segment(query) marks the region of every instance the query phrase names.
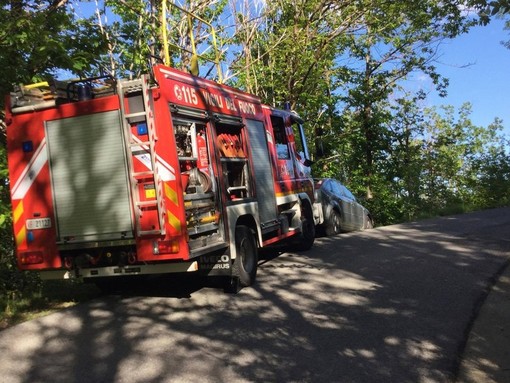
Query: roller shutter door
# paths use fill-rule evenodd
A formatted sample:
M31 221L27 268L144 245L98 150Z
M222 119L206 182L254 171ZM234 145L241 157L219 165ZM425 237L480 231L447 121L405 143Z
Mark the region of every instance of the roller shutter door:
M132 237L132 219L126 159L120 116L118 111L111 111L84 116L48 121L46 127L54 202L60 241L78 241L114 239Z

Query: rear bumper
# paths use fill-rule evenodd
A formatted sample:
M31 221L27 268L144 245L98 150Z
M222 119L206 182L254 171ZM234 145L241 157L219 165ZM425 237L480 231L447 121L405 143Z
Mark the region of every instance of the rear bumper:
M134 275L143 275L158 274L175 273L194 272L198 271L198 264L197 260L192 262L185 262L151 265L140 265L120 266L106 267L90 268L75 270L48 270L39 272L42 280L63 279L97 278Z

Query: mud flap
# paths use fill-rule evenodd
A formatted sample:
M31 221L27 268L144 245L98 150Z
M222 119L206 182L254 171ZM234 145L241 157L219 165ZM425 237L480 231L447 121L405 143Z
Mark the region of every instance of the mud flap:
M207 276L232 276L232 263L229 250L228 250L220 254L208 254L200 256L198 261L199 263L199 271L200 275Z

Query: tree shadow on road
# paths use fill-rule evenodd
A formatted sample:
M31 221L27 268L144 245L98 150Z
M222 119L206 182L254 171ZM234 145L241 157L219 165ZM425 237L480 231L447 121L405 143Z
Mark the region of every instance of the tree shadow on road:
M153 288L125 295L111 295L5 331L0 336L0 364L7 380L27 382L176 382L185 381L216 382L447 382L455 379L459 359L475 305L494 274L506 259L509 250L507 242L498 242L496 233L489 239L474 238L474 228L486 218L482 215L478 223L473 217L466 230L442 220L395 226L319 239L311 251L300 253L274 251L261 256L258 281L254 287L241 290L238 294L224 294L221 289L198 282L159 279ZM503 222L510 227L510 217Z

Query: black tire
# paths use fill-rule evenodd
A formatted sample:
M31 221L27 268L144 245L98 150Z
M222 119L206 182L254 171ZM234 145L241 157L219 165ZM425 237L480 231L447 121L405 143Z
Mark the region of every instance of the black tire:
M366 220L364 230L368 230L374 228L372 219L368 216L366 216Z
M332 210L329 216L326 221L325 230L327 236L334 236L340 233L341 231L341 217L339 213L335 210Z
M302 205L301 228L301 232L300 237L296 246L297 251L304 251L308 250L313 246L315 239L315 225L311 208L309 204L305 203Z
M235 238L236 251L237 255L233 262L232 271L232 276L235 280L234 283L238 283L239 287L246 287L250 286L255 282L258 265L258 254L257 247L254 235L250 228L246 226L241 225L236 227Z

